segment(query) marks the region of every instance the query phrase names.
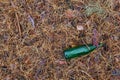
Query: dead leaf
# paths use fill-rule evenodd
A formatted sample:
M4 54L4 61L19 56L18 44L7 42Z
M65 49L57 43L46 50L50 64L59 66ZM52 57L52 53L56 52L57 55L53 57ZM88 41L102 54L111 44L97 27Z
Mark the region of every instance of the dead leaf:
M75 17L74 12L73 10L69 9L67 11L66 9L65 16L67 18L71 18Z

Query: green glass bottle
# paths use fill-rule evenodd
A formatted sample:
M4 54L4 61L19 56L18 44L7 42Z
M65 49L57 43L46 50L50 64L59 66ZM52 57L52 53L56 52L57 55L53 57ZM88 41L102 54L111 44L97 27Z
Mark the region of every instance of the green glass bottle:
M87 46L85 45L83 45L75 47L65 50L64 51L64 55L66 59L69 59L82 56L88 54L97 48L96 46L92 44L88 44ZM103 43L101 43L97 46L99 47L103 46Z

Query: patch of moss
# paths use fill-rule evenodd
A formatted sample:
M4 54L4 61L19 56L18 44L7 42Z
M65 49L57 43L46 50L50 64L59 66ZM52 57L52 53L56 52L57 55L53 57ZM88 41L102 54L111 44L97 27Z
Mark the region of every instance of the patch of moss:
M98 4L100 3L94 3L96 4L91 3L86 6L85 14L88 16L93 15L91 14L95 13L99 15L106 13L105 12L105 10Z

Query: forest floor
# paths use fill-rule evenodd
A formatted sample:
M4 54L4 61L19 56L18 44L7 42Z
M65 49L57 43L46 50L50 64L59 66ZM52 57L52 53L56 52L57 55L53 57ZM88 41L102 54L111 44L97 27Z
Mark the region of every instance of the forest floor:
M0 0L0 80L120 80L120 0ZM94 35L92 34L97 34L96 39L98 43L100 42L104 43L104 47L94 50L91 54L66 61L64 55L63 51L67 48L73 47L74 46L86 44L93 43L93 39ZM97 33L92 32L96 29Z

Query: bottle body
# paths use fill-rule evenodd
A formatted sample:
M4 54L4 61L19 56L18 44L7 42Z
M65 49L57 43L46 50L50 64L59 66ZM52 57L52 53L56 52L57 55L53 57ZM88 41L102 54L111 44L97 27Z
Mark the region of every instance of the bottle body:
M93 51L93 50L97 48L95 45L89 44L86 46L87 45L83 45L71 48L64 51L64 55L66 59L69 59L82 56L88 54ZM99 47L103 45L101 44L99 44Z

